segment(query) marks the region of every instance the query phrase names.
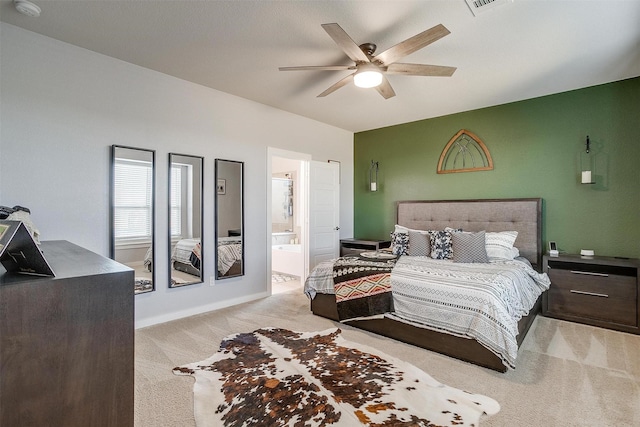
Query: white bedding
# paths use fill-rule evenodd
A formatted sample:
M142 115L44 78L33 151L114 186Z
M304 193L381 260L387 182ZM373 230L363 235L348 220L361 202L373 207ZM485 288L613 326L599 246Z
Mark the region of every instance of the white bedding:
M221 274L225 275L235 262L242 259L242 250L241 237L237 237L222 237L218 239L218 270Z
M305 281L304 291L310 299L313 299L317 293L326 294L334 294L333 267L335 259L323 261L316 265Z
M177 242L172 251L171 261L178 261L182 263L191 265L190 257L193 250L200 242L200 238L191 238L187 239L182 239Z
M218 253L218 269L221 274L226 274L233 264L238 260L242 260L242 246L240 237L224 237L219 238ZM172 251L171 261L177 261L188 265L192 265L190 257L193 251L200 242L199 238L192 238L188 239L182 239L177 242ZM147 257L150 263L151 257L151 249L149 249Z
M537 273L525 259L520 258L508 261L493 261L489 263L454 263L449 260L436 260L429 257L400 256L391 274L394 312L385 315L390 318L417 326L475 339L499 357L506 366L513 368L517 354L518 321L529 312L542 292L549 287L550 281L546 274ZM333 260L321 263L314 269L305 283L305 293L312 299L316 293L333 293Z

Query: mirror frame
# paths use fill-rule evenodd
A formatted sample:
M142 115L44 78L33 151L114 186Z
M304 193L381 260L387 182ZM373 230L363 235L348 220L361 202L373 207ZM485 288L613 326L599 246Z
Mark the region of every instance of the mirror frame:
M109 225L110 241L110 258L116 260L115 212L115 202L116 188L115 178L116 154L118 149L132 150L151 153L151 165L152 169L151 182L151 198L152 202L151 211L151 264L152 268L151 275L152 287L148 290L140 292L135 292L134 286L134 295L138 295L156 291L156 268L155 229L156 221L155 217L156 211L156 194L155 190L156 178L156 167L155 150L126 146L113 144L111 148L110 187L109 197L110 211L110 221Z
M177 288L189 285L204 283L204 261L203 226L204 220L203 213L203 209L204 157L200 156L189 155L178 153L168 153L168 200L168 252L169 288ZM200 191L199 190L200 236L200 262L199 275L197 280L190 282L175 284L172 283L174 269L172 265L173 263L171 258L172 254L171 216L171 169L174 161L174 157L185 157L199 161L200 171L200 178L198 182Z
M214 218L215 222L215 276L216 280L226 279L243 276L245 272L244 217L244 162L240 161L221 159L215 159L215 214ZM221 274L218 268L219 254L219 247L218 243L220 235L219 217L220 213L219 207L221 201L220 196L226 193L221 193L218 185L219 179L229 179L220 175L220 166L221 162L232 163L238 164L240 168L240 183L239 187L240 191L240 234L241 238L240 249L240 272L231 275Z

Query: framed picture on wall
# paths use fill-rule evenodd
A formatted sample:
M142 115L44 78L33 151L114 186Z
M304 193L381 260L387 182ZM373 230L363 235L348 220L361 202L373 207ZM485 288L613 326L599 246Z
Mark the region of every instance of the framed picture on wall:
M226 192L226 180L224 179L218 179L217 182L217 194L225 194Z

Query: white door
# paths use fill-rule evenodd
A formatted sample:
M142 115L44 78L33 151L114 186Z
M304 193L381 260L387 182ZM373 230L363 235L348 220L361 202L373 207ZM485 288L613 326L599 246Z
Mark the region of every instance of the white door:
M334 163L311 161L309 175L309 255L309 272L321 261L339 257L339 200L340 196L339 177L339 165Z

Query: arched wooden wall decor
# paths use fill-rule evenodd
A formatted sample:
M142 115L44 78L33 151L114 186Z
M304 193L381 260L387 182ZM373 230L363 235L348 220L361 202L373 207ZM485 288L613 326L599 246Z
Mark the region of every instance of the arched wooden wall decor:
M491 170L493 169L493 162L489 151L483 142L474 134L466 130L462 129L453 136L442 151L437 168L437 174Z

